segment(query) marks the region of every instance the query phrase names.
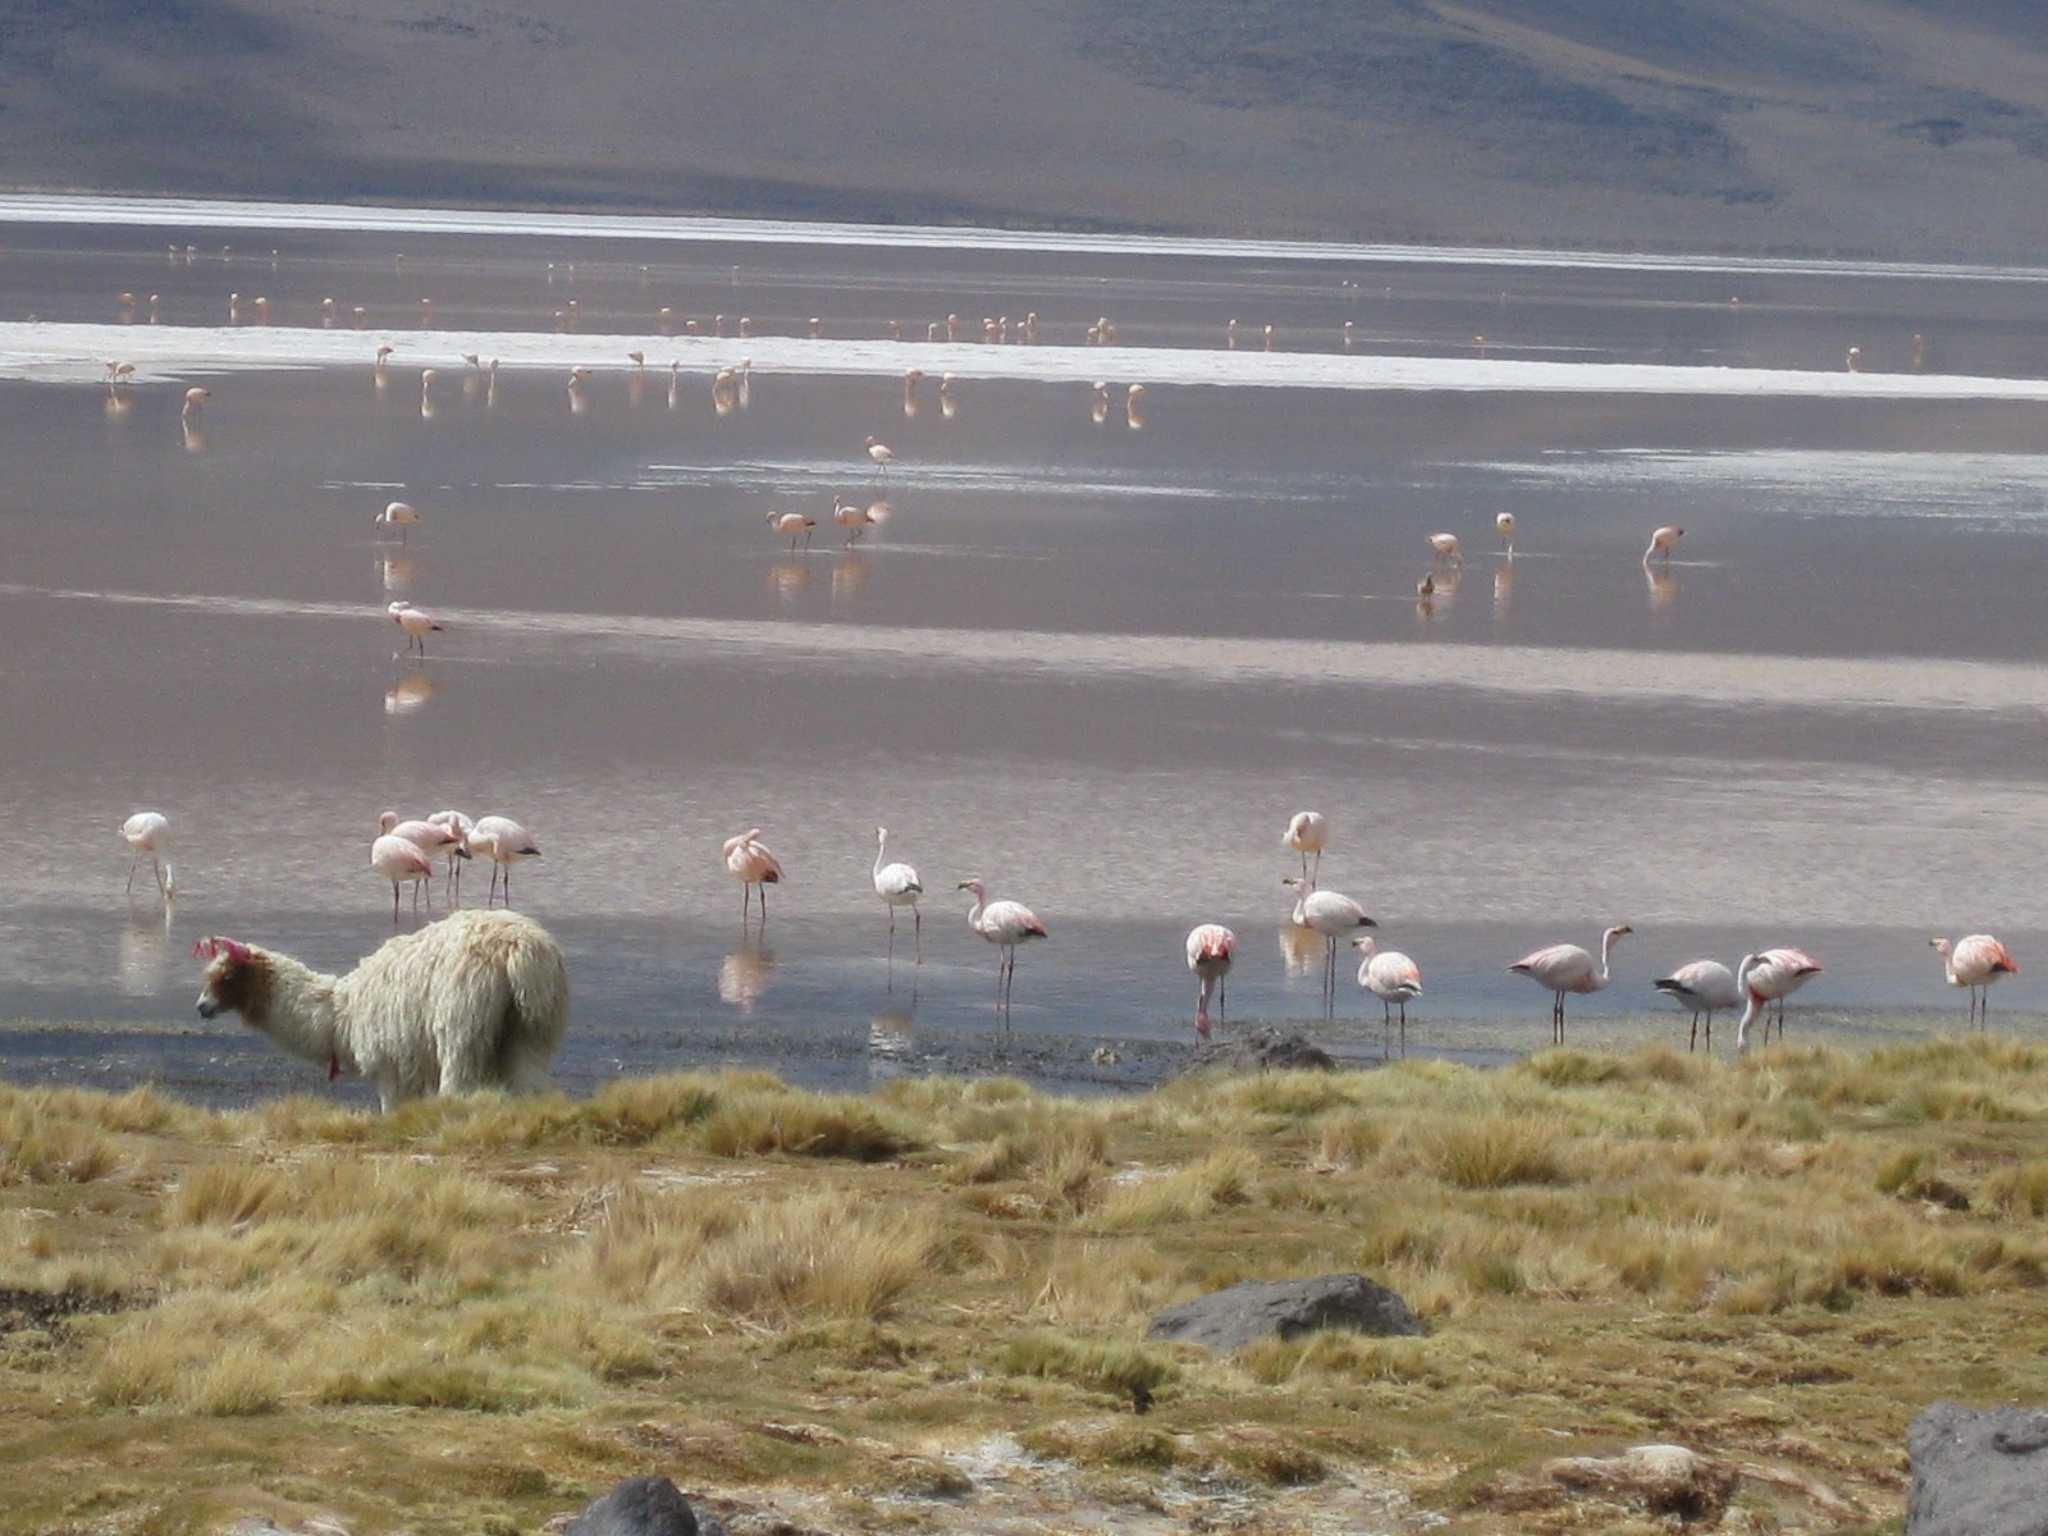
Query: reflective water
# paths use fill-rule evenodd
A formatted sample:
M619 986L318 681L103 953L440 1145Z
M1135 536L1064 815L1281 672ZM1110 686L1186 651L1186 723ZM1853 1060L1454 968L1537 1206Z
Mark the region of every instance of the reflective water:
M697 249L691 279L657 246L578 253L585 332L533 336L535 361L584 349L601 372L573 398L559 369L504 370L491 391L438 330L402 349L379 389L360 339L318 329L321 296L435 283L439 327L544 325L566 290L560 249L534 235L406 237L407 266L393 274L390 236L196 230L211 254L168 263L162 229L0 229L0 324L17 376L0 384L9 484L0 499L0 793L10 837L0 898L0 1017L0 1062L11 1076L118 1083L151 1077L209 1099L322 1084L234 1026L193 1017L193 937L224 932L340 968L391 933L389 895L365 865L379 810L514 814L545 849L514 894L569 947L576 1004L563 1080L583 1089L622 1069L758 1060L817 1083L940 1066L1112 1083L1156 1077L1185 1055L1192 998L1179 941L1201 919L1239 929L1232 1020L1317 1015L1317 955L1287 934L1280 829L1304 805L1332 819L1323 883L1358 897L1426 973L1409 1047L1491 1059L1546 1039L1546 999L1503 968L1525 949L1631 921L1611 991L1573 1004L1575 1039L1619 1040L1672 1029L1647 983L1686 958L1797 942L1827 963L1792 1027L1892 1035L1960 1022L1926 937L1990 928L2028 959L2048 926L2034 860L2044 832L2040 405L2021 399L1924 397L1935 380L1899 364L1900 399L1845 394L1836 337L1924 332L1945 369L1991 374L2009 342L2039 344L2012 285L1877 273L1793 277L1804 302L1740 320L1744 366L1829 368L1792 395L1593 390L1498 372L1452 390L1260 383L1221 349L1221 316L1256 316L1286 286L1296 343L1345 364L1338 324L1357 299L1333 270L1220 255L790 248L782 286ZM1697 272L1518 272L1520 347L1576 349L1591 364L1728 362L1726 316L1679 303ZM721 414L704 353L690 353L671 408L665 344L640 376L594 323L705 299L723 279L726 308L784 315L781 347ZM1153 381L1133 431L1120 382L1099 425L1085 378L1013 360L1054 349L876 343L889 318L1034 307L1066 346L1107 306L1086 280L1113 281L1125 345L1090 351L1107 377ZM110 313L123 288L219 327L228 291L265 293L279 322L206 337L239 370L204 373L168 354L117 395L35 357L147 357L147 324ZM1498 271L1444 264L1421 295L1385 299L1384 347L1447 354L1497 310ZM1034 906L1053 936L1023 953L1007 1032L993 1015L994 953L965 929L955 882L973 875ZM868 885L877 823L925 877L925 965L886 961L887 915ZM121 819L147 805L174 818L179 901L125 900ZM765 928L744 932L719 840L755 824L789 867ZM792 293L869 339L806 345L787 336ZM382 611L398 595L444 617L420 665ZM901 368L967 353L949 410L928 378L905 407ZM857 549L829 519L833 495L888 505ZM1380 1051L1346 967L1338 1045ZM404 545L378 540L369 519L394 496L423 514ZM784 509L818 519L811 549L791 553L763 524ZM1994 1020L2031 1029L2030 972L1998 991ZM1687 529L1669 570L1640 560L1651 527ZM1465 563L1433 568L1427 534L1457 531ZM885 485L860 450L873 433L898 452ZM203 377L214 398L181 424L183 387ZM1497 551L1498 512L1518 518L1516 559Z

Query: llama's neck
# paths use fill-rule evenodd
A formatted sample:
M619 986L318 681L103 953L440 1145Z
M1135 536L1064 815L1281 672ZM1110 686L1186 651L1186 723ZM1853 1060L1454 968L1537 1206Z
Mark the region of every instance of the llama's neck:
M239 1010L245 1023L269 1036L281 1046L311 1061L334 1066L347 1053L339 1036L335 993L338 977L316 971L285 955L256 949L249 967L251 973Z

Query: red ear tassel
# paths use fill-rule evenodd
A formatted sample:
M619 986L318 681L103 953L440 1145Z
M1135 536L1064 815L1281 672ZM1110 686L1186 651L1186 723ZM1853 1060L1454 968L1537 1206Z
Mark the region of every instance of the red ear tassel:
M238 963L246 962L251 955L247 946L228 938L213 936L196 941L192 953L195 958L215 959L223 954Z

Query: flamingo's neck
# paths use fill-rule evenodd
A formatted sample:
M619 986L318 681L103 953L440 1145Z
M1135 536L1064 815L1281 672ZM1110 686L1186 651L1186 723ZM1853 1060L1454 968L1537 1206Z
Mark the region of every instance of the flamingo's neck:
M1601 954L1601 968L1598 978L1598 986L1603 988L1609 984L1611 947L1616 936L1611 930L1603 934Z
M874 876L878 878L884 866L886 843L886 834L878 834L878 850L874 865Z

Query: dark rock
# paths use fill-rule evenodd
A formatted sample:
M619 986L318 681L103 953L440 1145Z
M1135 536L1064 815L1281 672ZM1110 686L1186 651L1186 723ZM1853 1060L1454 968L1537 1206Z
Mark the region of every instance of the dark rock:
M1282 1032L1269 1026L1233 1041L1208 1043L1197 1048L1189 1062L1188 1071L1217 1070L1243 1072L1277 1070L1333 1070L1336 1064L1333 1058L1306 1035L1298 1031Z
M640 1476L626 1479L588 1506L585 1511L565 1528L564 1536L701 1536L699 1523L677 1487L666 1477Z
M1951 1402L1937 1402L1918 1414L1907 1433L1912 1478L1905 1525L1906 1536L2048 1536L2048 1410L2011 1408L1977 1411Z
M1376 1336L1419 1336L1424 1330L1403 1299L1394 1292L1358 1274L1341 1273L1301 1280L1245 1283L1163 1310L1150 1321L1146 1336L1199 1344L1230 1353L1267 1336L1288 1340L1317 1329L1342 1328Z

